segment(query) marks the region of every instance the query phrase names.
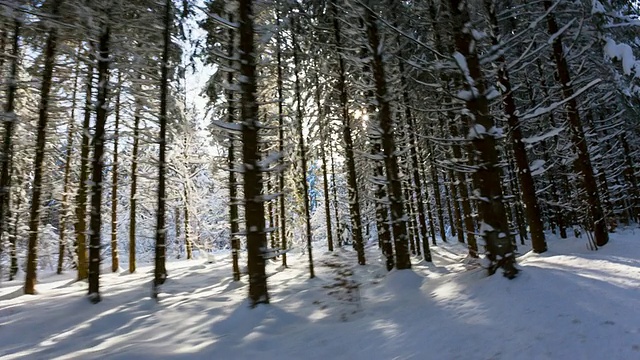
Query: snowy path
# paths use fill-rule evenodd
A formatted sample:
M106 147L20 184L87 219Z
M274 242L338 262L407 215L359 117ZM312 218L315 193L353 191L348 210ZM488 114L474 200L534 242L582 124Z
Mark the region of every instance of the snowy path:
M145 267L135 274L107 274L102 277L104 301L94 306L84 298L86 284L71 282L70 276L49 276L39 286L40 296L19 296L20 283L3 283L0 289L0 359L245 359L430 359L640 359L640 231L614 234L610 244L596 252L587 251L584 240L551 240L549 253L538 255L529 253L519 258L521 273L513 282L498 276L487 278L483 270L466 264L466 247L454 243L433 248L434 264L414 263L413 271L394 271L388 274L376 248L368 249L368 266L357 266L354 252L347 248L331 253L315 252L317 279L308 279L306 256L294 253L289 256L290 268L283 270L275 263L268 265L271 305L248 310L245 284L231 282L229 259L221 256L212 264L195 261L169 262L170 281L163 287L159 305L149 299L151 268Z

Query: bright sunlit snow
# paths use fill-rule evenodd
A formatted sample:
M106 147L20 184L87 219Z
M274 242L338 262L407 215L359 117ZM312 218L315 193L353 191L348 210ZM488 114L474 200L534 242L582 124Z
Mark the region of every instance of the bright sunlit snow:
M149 298L152 267L143 267L134 275L124 272L102 275L102 302L94 306L85 300L86 284L74 282L72 274L42 276L38 296L22 296L22 281L3 283L0 295L0 358L6 359L411 359L640 359L640 230L629 229L612 235L610 243L597 251L587 250L586 239L551 239L549 252L541 255L527 253L519 258L520 275L512 282L500 276L486 277L484 270L467 262L465 246L457 244L433 247L434 264L414 263L413 270L387 273L377 247L368 248L369 265L357 266L351 247L324 254L317 248L316 279L309 280L305 255L289 253L291 268L283 269L275 261L268 266L271 305L250 309L246 300L246 276L237 284L231 280L230 255L219 253L213 264L200 260L169 262L169 279L162 289L159 304Z

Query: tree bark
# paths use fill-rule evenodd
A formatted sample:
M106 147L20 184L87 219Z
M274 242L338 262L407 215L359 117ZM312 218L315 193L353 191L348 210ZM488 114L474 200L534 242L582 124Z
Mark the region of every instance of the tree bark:
M25 294L35 294L35 288L37 272L37 246L40 215L40 206L42 187L43 167L46 138L46 131L49 113L50 92L52 83L53 72L55 64L55 56L57 45L58 35L56 27L52 27L49 31L46 42L44 52L44 65L40 95L39 111L36 144L36 154L34 162L34 171L32 200L30 212L28 249L26 276L24 291ZM56 18L59 14L59 10L62 0L54 0L52 7L51 17Z
M556 64L558 77L562 88L563 97L567 102L567 115L571 133L571 139L577 150L578 158L576 165L579 171L582 175L583 185L586 192L588 205L589 220L593 222L594 237L597 245L602 246L607 244L609 240L606 223L599 196L599 192L591 161L587 143L582 126L579 113L577 101L574 96L568 64L564 54L562 40L562 36L557 34L559 30L553 14L548 14L547 19L548 31L550 36L554 36L552 45L553 51L553 57ZM552 7L552 1L546 0L543 3L546 12Z
M87 236L87 185L89 177L90 132L90 128L92 105L93 82L94 72L93 64L88 64L87 75L87 79L85 91L85 103L82 133L81 162L80 167L80 178L76 200L76 206L75 211L76 217L76 221L74 225L76 234L76 241L77 269L78 273L77 280L85 280L88 276L88 267L86 246Z
M499 65L498 76L498 81L501 86L502 96L504 111L506 112L511 135L512 145L516 161L518 178L519 178L522 192L522 198L532 239L532 247L535 253L542 253L547 250L547 246L544 234L544 229L538 204L535 192L535 184L530 169L522 134L519 118L517 114L517 108L513 94L505 57L502 54L497 60ZM500 45L499 38L499 29L494 0L485 0L485 6L488 12L492 31L492 42L494 46Z
M239 0L239 9L240 63L241 77L240 82L242 93L241 99L242 133L242 147L244 170L245 220L246 224L249 279L249 295L251 306L254 307L261 303L269 303L265 267L265 261L263 249L267 247L265 229L264 209L262 197L262 177L259 162L261 157L259 151L259 141L258 106L256 100L257 87L256 82L256 69L254 39L253 10L253 0Z
M159 147L158 190L158 206L156 216L155 257L154 284L154 298L158 296L158 287L164 283L167 277L166 262L166 220L165 216L166 210L166 150L167 136L166 138L168 95L169 90L168 79L169 55L169 48L171 43L170 36L170 31L172 22L171 11L171 0L166 0L165 7L163 37L163 50L161 68L160 121Z
M328 251L333 251L334 249L332 229L331 219L329 185L327 173L326 146L326 127L324 123L324 114L320 99L320 86L317 72L315 75L315 100L318 113L318 122L320 138L320 143L321 145L319 150L321 157L321 168L323 179L324 202L327 238L327 243Z
M14 21L11 57L11 64L8 78L7 101L5 107L5 111L2 117L4 124L4 139L1 157L0 184L0 249L2 246L2 237L8 229L8 216L5 216L9 209L9 201L11 197L11 173L13 153L13 139L14 126L16 121L15 106L15 100L17 92L17 84L18 64L20 52L19 45L21 26L21 22L17 17Z
M390 201L391 223L395 247L396 269L410 269L411 265L407 241L407 220L404 213L402 187L397 159L394 135L394 127L392 122L390 105L387 95L387 86L384 65L380 48L380 39L373 12L366 8L366 27L369 44L373 52L372 69L374 77L376 90L376 98L379 107L378 118L381 132L387 183Z
M315 278L312 252L312 240L311 219L309 201L309 186L306 178L308 169L307 164L306 148L303 130L303 116L301 88L299 70L299 46L296 38L296 34L299 30L299 26L297 26L297 21L294 17L292 20L293 31L291 32L292 40L294 68L295 89L296 111L297 128L299 147L299 154L301 163L302 173L301 181L303 188L304 214L305 218L305 224L310 276L310 278Z
M64 262L64 255L66 247L66 231L69 207L69 188L74 135L75 127L74 125L75 121L76 101L79 73L79 61L75 68L74 83L72 94L71 112L67 127L67 146L65 156L65 166L64 175L63 196L61 206L61 212L59 230L60 234L57 270L57 274L62 274Z
M348 106L348 96L346 86L346 71L343 57L340 52L342 44L341 35L337 10L336 0L331 0L330 6L333 17L333 27L336 50L339 58L338 90L340 94L340 106L343 125L343 139L345 143L345 154L347 169L347 177L349 200L349 206L353 235L353 239L358 258L358 262L361 266L366 264L362 231L362 219L360 207L360 198L357 183L357 175L355 167L351 122ZM408 257L408 251L406 256Z
M94 136L92 142L94 148L92 163L92 176L90 186L91 202L89 248L89 273L88 275L89 287L88 293L89 299L92 303L97 303L101 301L99 289L101 237L101 213L103 180L105 129L107 117L107 101L109 88L110 40L111 29L109 24L104 24L105 28L100 35L99 44L98 73L98 87L96 107L96 119ZM108 14L111 10L106 10Z
M479 196L479 214L482 220L481 233L485 243L486 255L491 262L488 271L492 275L499 267L503 268L505 277L514 278L518 271L515 265L515 245L509 228L500 185L501 175L496 144L494 121L490 113L486 95L487 91L475 45L475 41L472 34L467 27L470 22L469 10L467 0L450 0L450 7L454 21L454 35L457 52L454 56L468 79L465 88L468 94L465 100L466 106L473 118L469 133L478 156L477 170L475 174Z
M285 200L285 176L284 167L285 163L284 158L284 111L283 107L284 103L283 88L283 70L281 44L281 22L279 9L276 9L276 18L277 30L276 34L277 58L277 82L278 104L278 150L281 156L280 165L283 167L278 176L278 184L280 195L279 205L280 223L279 229L281 245L281 250L284 251L288 248L287 240L286 225ZM287 268L287 253L282 253L282 266Z
M118 198L117 194L118 190L118 146L119 130L122 82L122 76L120 71L118 74L118 90L115 105L115 111L114 148L112 170L111 209L111 248L112 268L112 272L117 272L119 268L119 255L117 237L117 212Z

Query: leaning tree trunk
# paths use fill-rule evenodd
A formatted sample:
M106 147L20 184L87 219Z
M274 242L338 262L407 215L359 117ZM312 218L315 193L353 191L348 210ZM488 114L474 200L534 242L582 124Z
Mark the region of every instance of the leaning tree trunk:
M499 66L498 75L498 81L501 87L503 102L503 106L507 116L511 134L512 145L515 156L518 177L520 181L524 206L532 239L532 247L535 253L542 253L547 250L547 246L544 234L544 229L538 204L535 192L535 185L531 173L524 143L519 119L517 113L517 109L510 81L505 57L502 54L498 59ZM500 43L499 38L499 29L498 22L494 0L485 0L485 6L489 14L492 32L491 36L493 45L497 47Z
M382 139L382 145L390 202L391 222L395 248L396 264L396 269L410 269L411 265L407 242L407 219L404 212L403 202L402 185L399 173L394 136L394 127L391 117L391 110L388 98L386 78L382 55L380 51L380 40L373 13L370 9L366 9L367 15L366 27L369 44L373 52L372 69L374 77L376 90L376 98L379 108L378 116Z
M244 193L249 283L249 297L252 307L269 302L264 252L267 245L265 229L265 218L262 194L262 170L259 164L261 156L259 150L259 140L258 105L256 101L257 83L254 37L253 10L253 0L239 0L239 36L240 52L241 100L240 98L242 125L242 148L244 169Z
M167 119L168 86L168 77L170 37L170 30L172 22L171 13L171 0L166 0L165 7L163 37L163 50L161 68L161 75L160 114L159 155L158 178L158 206L156 215L155 254L154 281L153 295L157 299L159 290L159 286L165 283L167 277L166 262L166 221L165 217L166 209L166 145L167 139L166 135Z
M606 222L601 203L597 184L592 165L587 142L580 119L578 104L575 98L568 64L564 52L562 40L562 36L558 34L559 29L553 14L547 14L547 22L549 35L553 37L553 56L557 69L557 74L562 90L563 96L567 104L567 114L571 135L571 139L577 150L578 159L576 163L578 169L582 175L583 185L585 189L588 203L588 211L590 219L593 223L593 228L595 240L598 246L602 246L608 243L609 237L606 226ZM552 8L552 1L546 0L543 2L546 12Z
M36 144L36 154L34 164L34 171L32 197L30 213L28 251L26 275L24 290L24 294L35 294L35 290L37 266L37 246L40 215L40 204L42 187L43 167L46 138L46 130L48 121L50 93L55 62L55 57L58 36L56 27L52 27L49 31L45 46L44 55L44 65L40 95L39 111ZM51 17L56 18L59 13L59 8L62 2L61 0L53 1Z
M100 36L99 43L98 74L98 87L96 107L96 117L95 130L92 143L94 149L92 163L92 176L90 185L91 203L90 221L89 252L89 273L88 275L89 287L88 293L89 299L92 303L98 303L101 299L99 290L101 235L101 213L103 180L105 129L107 117L107 99L109 87L108 83L110 60L109 56L110 52L109 48L110 44L110 25L107 23L105 28Z
M480 231L485 242L486 256L490 261L489 274L493 274L499 267L503 268L505 277L514 278L518 271L515 265L515 245L510 231L505 209L501 186L501 170L499 166L494 121L490 113L487 95L487 89L483 76L479 57L476 51L475 41L471 32L467 27L470 22L469 10L467 0L450 0L450 7L454 21L454 31L455 43L457 51L454 57L468 79L465 87L466 95L466 106L473 119L469 132L469 136L472 140L477 156L477 169L475 175L479 192L479 213L482 223Z
M337 86L340 94L340 102L341 116L343 124L343 137L345 144L345 153L347 169L347 176L349 200L349 206L353 235L353 239L357 253L358 261L359 265L365 265L366 261L365 257L362 230L362 219L360 207L360 199L357 184L357 175L355 167L351 122L348 106L348 97L346 85L346 70L344 60L341 53L342 42L337 9L336 0L331 0L330 5L333 18L333 26L335 45L338 52L338 82Z

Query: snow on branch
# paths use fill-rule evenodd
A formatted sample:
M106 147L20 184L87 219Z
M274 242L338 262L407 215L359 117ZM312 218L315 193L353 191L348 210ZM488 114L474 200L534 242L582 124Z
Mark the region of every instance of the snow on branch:
M226 131L233 133L241 133L242 129L242 124L238 123L232 123L218 120L214 120L213 119L212 124Z
M552 130L544 134L527 138L523 138L521 141L526 144L534 144L545 140L549 138L554 137L561 133L561 132L565 130L564 128L553 128Z
M608 38L604 47L605 59L618 60L622 62L622 67L624 75L630 75L633 73L635 78L640 78L640 62L636 58L631 47L627 44L621 43L616 43L612 38Z
M531 113L526 114L521 117L522 120L527 120L538 117L545 114L549 113L555 110L569 101L575 98L580 95L584 92L602 81L601 79L595 79L583 87L578 90L571 96L567 98L557 102L552 103L547 107L540 107L536 109Z

